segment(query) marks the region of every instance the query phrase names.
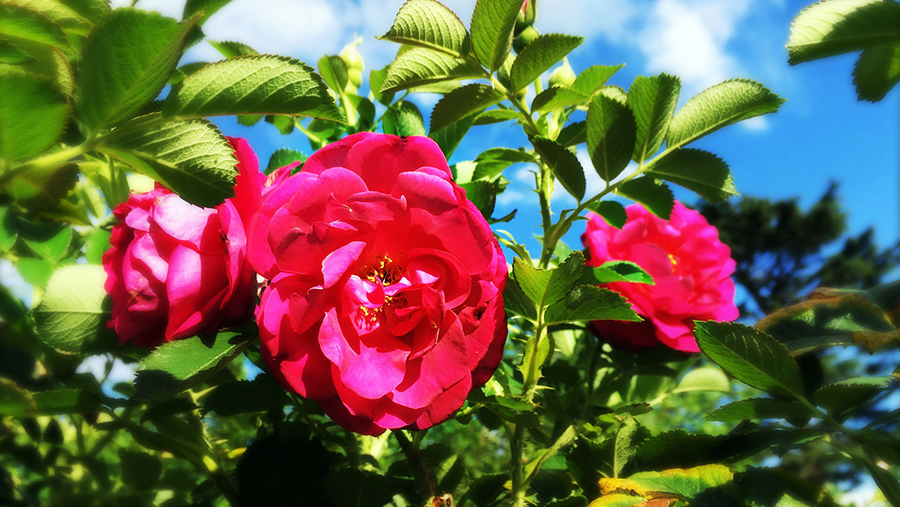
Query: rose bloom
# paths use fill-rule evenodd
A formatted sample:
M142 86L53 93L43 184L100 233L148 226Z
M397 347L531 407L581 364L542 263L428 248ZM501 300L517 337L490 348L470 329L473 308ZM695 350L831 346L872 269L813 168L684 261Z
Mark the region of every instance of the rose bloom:
M247 261L245 227L269 186L289 173L289 167L283 169L269 181L259 172L257 158L244 139L229 139L238 159L235 197L214 208L202 208L191 204L159 184L152 192L130 195L127 201L117 206L113 213L120 222L112 228L111 247L103 256L103 265L107 275L105 288L112 298L112 318L108 325L115 330L121 344L131 341L138 346L154 347L171 340L215 331L217 327L245 322L252 318L257 288L256 276Z
M487 382L500 361L507 332L502 294L507 276L506 260L486 221L453 180L443 153L430 138L358 133L319 150L306 161L303 168L266 197L249 230L250 261L255 270L270 280L257 311L262 355L279 381L287 388L318 403L335 422L354 432L376 435L387 429L410 426L423 429L443 421L462 405L470 390Z
M621 230L607 224L601 217L590 212L586 232L581 236L588 255L587 266L599 266L608 261L626 260L636 263L653 277L655 285L623 282L604 284L605 288L620 292L646 321L638 323L606 320L593 322L594 332L611 344L635 352L641 349L660 344L685 352L700 352L693 334L693 320L733 321L739 314L733 301L735 286L730 277L737 264L730 257L730 248L719 240L717 229L709 224L701 214L676 201L669 220L660 219L638 204L627 206L627 222Z

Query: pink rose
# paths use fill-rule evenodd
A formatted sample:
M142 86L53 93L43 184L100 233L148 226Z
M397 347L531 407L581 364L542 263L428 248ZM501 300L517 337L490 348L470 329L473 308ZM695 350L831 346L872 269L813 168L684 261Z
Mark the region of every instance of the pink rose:
M676 201L669 221L661 220L637 203L627 207L628 220L622 230L609 226L602 218L591 213L582 240L587 250L589 266L599 266L608 261L626 260L638 264L654 278L655 285L621 282L605 284L607 288L619 292L631 302L635 311L645 318L645 322L594 321L593 325L597 334L614 345L634 351L661 343L671 348L687 352L700 352L693 334L693 320L733 321L739 314L733 301L735 286L730 277L737 265L730 257L730 249L718 239L718 231L700 214Z
M376 435L389 428L414 427L423 429L443 421L462 405L470 390L487 382L500 361L507 332L502 293L508 275L504 256L486 221L453 180L442 152L430 138L357 133L318 151L306 161L302 171L288 179L266 197L249 230L250 261L255 270L271 281L264 292L257 312L262 355L283 386L315 401L340 425L355 432Z
M136 346L154 347L171 340L214 331L219 327L244 322L252 318L257 286L256 276L246 259L245 224L260 204L267 178L259 171L256 157L244 139L229 139L236 152L239 173L235 187L235 197L214 208L201 208L189 203L162 186L144 194L131 194L126 202L116 207L113 214L121 221L112 229L111 248L103 255L103 265L107 275L105 286L113 301L112 318L108 325L115 330L121 344L132 340ZM277 175L283 179L288 167Z

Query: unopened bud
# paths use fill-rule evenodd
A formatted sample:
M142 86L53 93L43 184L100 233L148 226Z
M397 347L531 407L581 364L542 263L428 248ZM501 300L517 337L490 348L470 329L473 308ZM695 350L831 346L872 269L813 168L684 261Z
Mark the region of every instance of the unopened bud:
M339 55L345 64L347 68L349 83L354 87L353 92L361 86L364 69L364 63L361 55L356 48L364 39L357 37L354 41L343 48Z
M524 0L519 13L518 14L514 32L515 35L519 35L523 30L534 25L536 18L537 5L536 7L537 0Z
M536 38L541 34L533 27L529 26L516 36L513 41L513 47L517 53L519 53Z
M576 76L572 68L565 57L562 62L562 65L555 69L550 75L548 80L548 84L550 87L561 86L569 87L575 82Z

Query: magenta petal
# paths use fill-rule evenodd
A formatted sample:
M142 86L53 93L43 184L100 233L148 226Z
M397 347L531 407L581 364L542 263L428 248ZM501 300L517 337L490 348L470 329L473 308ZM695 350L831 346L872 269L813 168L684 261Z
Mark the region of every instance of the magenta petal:
M319 344L325 356L338 367L341 382L346 388L367 399L378 399L390 392L402 381L406 370L406 358L409 354L408 346L377 326L369 336L355 336L352 329L342 330L339 317L334 309L325 314L318 336Z
M397 403L410 408L423 408L430 404L444 392L463 380L470 377L469 360L465 338L460 324L453 312L446 312L435 347L419 359L410 362L403 382L396 389L392 399ZM458 409L461 403L452 410Z
M422 430L443 422L448 418L465 403L466 398L473 385L470 377L466 377L443 393L428 406L425 411L417 420L415 424L416 428Z

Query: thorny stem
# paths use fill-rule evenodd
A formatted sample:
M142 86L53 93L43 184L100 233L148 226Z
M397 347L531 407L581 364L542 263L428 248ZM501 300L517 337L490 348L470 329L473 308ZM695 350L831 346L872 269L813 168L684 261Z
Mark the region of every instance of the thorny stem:
M433 477L425 465L422 459L419 446L425 433L424 431L414 432L412 440L409 439L403 430L394 430L393 433L407 459L408 464L417 484L417 487L426 494L429 499L435 497L435 482Z

